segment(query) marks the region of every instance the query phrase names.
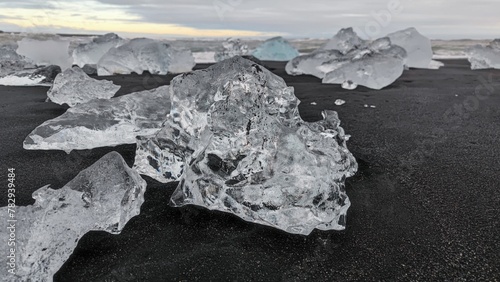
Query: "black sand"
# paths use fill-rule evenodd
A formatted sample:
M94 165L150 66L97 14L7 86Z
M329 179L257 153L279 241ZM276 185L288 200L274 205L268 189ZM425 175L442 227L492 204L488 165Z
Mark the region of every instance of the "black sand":
M296 77L287 76L281 63L264 64L286 80L301 101L300 112L306 121L320 120L322 109L338 110L344 129L353 136L348 145L360 164L358 175L347 180L347 191L352 203L348 213L347 228L344 232L314 232L308 237L287 234L274 229L248 223L228 214L208 211L197 207L171 208L166 204L177 183L164 185L147 178L148 188L141 214L131 220L120 236L93 231L82 238L73 254L55 277L56 281L291 281L297 280L330 281L361 280L430 280L473 281L500 279L500 228L499 223L500 191L500 70L470 71L467 61L449 60L442 70L408 70L396 83L381 91L372 91L361 87L354 91L347 91L333 85L322 85L318 79L306 76ZM47 87L0 87L1 176L5 184L7 167L16 168L18 192L16 199L19 205L32 204L31 193L47 183L58 189L109 151L116 150L132 165L135 149L134 145L74 152L69 155L58 151L23 151L22 143L26 135L44 121L62 114L66 108L45 102ZM171 77L131 76L112 76L114 83L122 85L121 94L167 84ZM348 102L342 106L335 106L334 101L340 98ZM0 201L6 206L6 183ZM377 108L364 108L365 103Z

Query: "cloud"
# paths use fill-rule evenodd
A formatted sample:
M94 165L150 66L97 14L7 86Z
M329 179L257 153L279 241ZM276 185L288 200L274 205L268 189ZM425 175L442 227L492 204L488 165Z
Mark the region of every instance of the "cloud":
M375 22L379 25L378 36L414 25L423 33L432 37L441 37L445 35L452 35L456 37L499 37L500 18L496 15L500 8L500 1L496 0L371 0L345 1L318 0L314 1L282 0L101 0L68 1L58 0L41 1L29 0L6 1L0 0L0 15L13 15L26 18L24 23L0 20L0 30L3 23L16 24L22 26L40 11L54 15L45 26L50 27L88 30L97 26L120 29L123 33L127 29L132 29L136 32L151 33L161 33L163 27L166 35L179 35L183 32L188 32L187 36L223 36L231 34L251 36L277 34L300 37L331 37L339 28L351 26L368 36L367 28ZM395 3L400 5L401 11L387 15L389 6ZM81 28L77 23L86 23Z

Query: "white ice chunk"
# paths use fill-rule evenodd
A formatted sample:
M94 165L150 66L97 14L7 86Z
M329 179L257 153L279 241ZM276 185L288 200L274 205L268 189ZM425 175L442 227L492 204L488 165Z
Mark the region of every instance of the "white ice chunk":
M111 152L103 157L91 166L81 172L72 180L60 189L52 189L47 186L42 187L33 193L33 197L36 201L34 205L15 207L14 218L7 218L10 207L1 207L0 211L4 218L0 224L0 237L6 240L0 247L1 253L0 261L1 265L0 276L2 281L53 281L53 276L70 256L77 245L80 238L89 231L98 230L104 231L114 234L119 234L130 219L140 213L140 208L143 202L146 183L137 172L129 168L121 156L116 152ZM10 248L15 248L15 275L8 272ZM15 246L6 244L12 230L15 234ZM6 219L12 219L17 221L11 223Z
M288 41L281 37L275 37L265 41L252 52L253 56L260 60L275 61L288 61L300 55L299 53Z
M347 102L341 99L337 99L335 102L336 105L339 106L343 105Z
M482 46L478 45L468 49L467 51L468 59L471 64L471 70L484 69L489 69L491 68L496 69L500 69L500 39L496 39L486 46Z
M287 74L292 75L312 75L319 78L323 78L326 74L320 67L323 63L344 57L340 51L336 50L322 50L320 51L316 51L310 54L298 56L288 62L285 68Z
M39 126L24 140L23 148L33 150L63 150L67 152L77 149L89 149L106 146L115 146L123 144L132 144L136 142L136 136L155 134L161 127L170 111L170 105L169 86L163 86L155 89L137 92L106 100L98 99L70 108L62 115L54 119L45 122Z
M251 61L237 56L219 63L211 67L174 78L171 83L172 109L163 129L155 136L138 139L135 168L141 173L152 173L152 177L164 182L180 178L180 182L171 199L172 206L192 204L232 213L248 221L271 226L292 233L308 235L315 228L323 230L341 230L345 228L346 212L350 204L344 188L344 179L356 173L357 163L346 146L347 137L342 129L336 111L323 111L324 120L313 123L303 122L298 111L299 101L283 79Z
M323 79L323 83L330 84L341 84L344 89L354 89L359 85L374 89L381 89L391 84L403 74L405 64L406 54L404 49L398 46L391 45L389 38L382 38L373 42L364 49L354 50L349 53L341 60L335 60L326 63L320 68L324 71L330 70Z
M72 107L78 104L82 104L94 99L108 99L114 96L121 86L114 85L112 81L104 80L99 80L91 78L81 69L75 66L64 71L56 77L53 84L47 93L48 98L53 102L59 104L66 104Z
M427 69L431 64L433 53L430 39L426 37L421 34L414 28L409 28L404 30L398 31L387 35L391 41L392 44L399 46L405 49L407 53L407 66L413 68L420 68Z
M152 74L157 74L166 75L169 71L174 73L190 71L195 66L194 58L190 51L182 51L176 50L168 45L151 39L141 38L133 39L119 47L110 49L99 61L97 65L98 76L118 74L130 74L134 72L141 75L143 71L147 71Z
M124 43L124 40L117 35L113 33L109 33L95 38L89 43L83 44L78 45L73 51L72 58L73 56L73 63L83 68L85 64L93 65L97 64L104 54L108 52L111 48L118 47Z
M367 42L359 37L354 31L352 27L342 29L331 39L324 45L320 47L318 51L325 50L337 50L342 53L345 54L355 49L364 48Z
M69 54L69 47L70 43L69 41L55 40L39 40L28 38L24 38L16 43L18 44L17 53L26 57L37 65L41 66L46 65L55 65L60 66L64 70L72 66L72 60Z
M242 43L240 39L233 38L229 38L224 42L222 44L223 50L215 53L215 61L218 62L231 58L235 56L243 56L247 54L248 52L248 47L247 45Z

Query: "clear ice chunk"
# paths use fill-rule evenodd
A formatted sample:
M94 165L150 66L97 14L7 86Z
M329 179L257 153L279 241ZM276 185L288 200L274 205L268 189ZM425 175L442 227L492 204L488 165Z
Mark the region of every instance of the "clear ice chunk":
M171 60L168 68L168 72L174 74L185 73L191 71L196 64L194 56L190 50L181 50L170 47L169 49L170 55Z
M468 59L471 64L471 70L486 69L500 69L500 39L496 39L486 46L477 45L468 49L467 52Z
M55 190L45 186L34 192L33 197L36 201L32 206L16 206L15 211L15 223L4 220L0 223L0 238L9 238L11 224L15 224L15 237L16 241L15 252L15 275L8 272L8 264L11 260L7 256L13 247L7 245L7 240L0 248L2 255L0 259L2 266L0 272L3 281L53 281L53 276L70 256L77 245L79 239L88 232L94 230L100 230L115 234L119 234L130 219L140 213L140 208L143 202L146 183L137 172L127 166L121 155L116 152L111 152L103 157L91 166L81 172L72 180L60 189ZM8 215L8 207L1 207L0 212L4 215Z
M407 66L413 68L417 68L428 69L431 65L433 53L430 39L426 37L421 34L414 28L409 28L404 30L403 30L392 33L386 36L391 40L393 45L399 46L406 50L407 56ZM433 66L437 67L436 65Z
M284 80L261 66L240 57L234 57L207 68L174 78L171 83L172 109L163 129L155 136L139 141L135 167L140 173L153 172L152 177L158 179L175 179L180 177L180 182L171 199L171 205L178 206L191 204L235 214L245 220L281 229L287 232L307 235L315 228L323 230L341 230L345 228L345 216L350 203L344 188L345 178L353 175L357 169L356 161L346 146L347 136L342 129L336 111L323 111L324 119L318 122L309 123L302 120L298 111L299 101L294 94L292 87L288 87Z
M281 37L275 37L265 41L252 52L253 56L260 60L266 61L288 61L300 55L299 53L288 41Z
M73 63L83 68L86 64L93 65L97 64L104 54L108 52L111 48L118 47L124 43L124 40L117 35L113 33L110 33L94 38L91 42L78 45L73 51L72 55L73 59Z
M235 56L243 56L247 54L248 52L248 47L247 45L242 43L240 39L233 38L229 38L224 42L222 44L223 50L215 53L214 57L216 62L220 62L227 59L231 58Z
M364 48L367 44L367 42L359 37L353 29L352 27L342 29L331 39L321 47L317 51L332 50L336 50L344 54L356 49Z
M63 150L69 153L73 150L86 149L108 146L113 146L136 143L136 136L156 134L160 129L170 111L170 105L169 86L163 86L155 89L137 92L110 99L96 99L69 109L62 115L54 119L45 122L32 131L24 141L23 148L31 150Z
M17 54L16 50L17 46L13 46L9 44L0 46L0 77L4 77L25 69L28 63L23 56Z
M134 72L141 75L145 70L152 74L157 74L164 75L170 72L175 73L191 71L195 64L194 59L191 52L186 50L176 50L168 45L151 39L141 38L136 38L116 48L112 48L101 58L97 64L97 71L99 76L118 74L130 74Z
M108 99L114 96L121 87L117 85L114 85L112 81L104 80L99 80L91 78L81 69L75 66L76 67L69 68L57 75L52 86L47 93L48 98L53 102L59 104L66 104L72 107L79 104L85 103L94 99Z
M383 88L391 84L401 76L405 68L406 60L406 51L399 46L391 45L391 41L387 38L380 38L368 45L366 49L354 50L350 52L341 60L334 60L323 64L320 69L327 73L322 82L326 84L340 84L345 89L353 90L359 85L378 90Z
M39 66L58 65L64 70L72 66L72 59L69 54L69 48L70 42L57 39L55 40L40 40L29 38L24 38L17 42L18 46L17 51L18 54L24 56Z
M319 68L323 63L338 59L343 58L343 54L337 50L320 50L309 54L296 57L288 62L285 68L287 74L296 76L297 75L312 75L319 78L323 78L326 73Z

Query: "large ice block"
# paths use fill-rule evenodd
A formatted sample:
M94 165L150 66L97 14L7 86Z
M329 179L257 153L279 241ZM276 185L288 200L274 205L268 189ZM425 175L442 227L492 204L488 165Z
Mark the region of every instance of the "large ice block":
M348 53L349 51L366 47L367 43L366 41L362 39L354 32L353 28L349 27L350 28L344 28L339 31L336 35L321 47L320 47L318 51L325 50L336 50L344 54Z
M111 48L118 47L124 43L124 40L116 34L112 33L109 33L104 35L94 38L91 42L83 44L78 45L73 51L72 55L73 59L73 63L83 68L86 64L93 65L97 64L104 54L108 52Z
M136 38L116 48L112 48L101 58L97 64L97 71L99 76L118 74L129 74L134 72L141 75L145 70L152 74L159 74L164 75L170 72L176 73L189 71L195 66L194 58L190 51L175 50L167 44L162 43L151 39L141 38Z
M116 152L111 152L80 173L63 187L55 190L45 186L34 192L33 197L36 201L34 205L27 206L5 207L0 208L1 214L6 216L0 223L0 237L6 239L0 248L1 252L0 260L1 266L0 275L2 281L53 281L53 276L70 256L77 245L79 239L88 232L94 230L100 230L115 234L119 234L129 220L140 213L140 208L143 202L146 183L137 172L129 168L121 156ZM10 260L9 256L12 252L14 248L15 260L15 274L8 272ZM12 237L14 233L15 245L8 246L7 239ZM14 210L13 217L7 217L9 210ZM6 219L17 220L11 222Z
M99 80L91 78L81 69L77 66L70 68L57 75L52 86L47 93L48 98L53 102L59 104L66 104L72 107L79 104L85 103L94 99L108 99L114 96L121 86L114 85L112 81L104 80Z
M467 51L468 59L471 64L471 70L484 69L489 69L491 68L496 69L500 69L500 39L496 39L489 44L490 45L484 46L479 45L469 48Z
M410 28L403 30L392 33L386 36L391 40L393 45L399 46L405 49L407 54L407 66L413 68L420 68L427 69L432 66L439 67L439 65L431 64L433 53L430 39L426 37L421 34L414 28Z
M298 112L298 99L282 79L261 66L240 57L234 57L207 68L174 78L171 83L172 109L163 129L155 136L139 141L135 167L141 173L149 173L156 179L166 181L179 178L180 182L170 201L175 206L190 204L232 213L248 221L274 227L292 233L308 235L315 228L325 230L344 230L346 212L350 204L344 188L345 178L353 175L357 169L357 163L346 146L347 136L339 125L338 113L331 111L322 112L324 119L318 122L310 123L303 121Z
M324 63L334 60L338 59L342 59L344 56L340 51L336 50L320 50L309 54L296 57L288 62L285 68L287 74L292 75L311 75L315 76L319 78L323 78L326 73L321 70L320 66Z
M405 68L406 60L406 51L402 48L398 46L392 45L388 38L381 38L369 44L366 49L361 49L352 51L345 56L342 60L334 60L323 64L319 69L326 73L325 77L323 78L322 82L328 84L341 84L344 89L354 89L359 85L378 90L383 88L391 84L402 75Z
M275 37L265 41L252 52L253 56L260 60L275 61L288 61L300 55L299 53L288 41L281 37Z
M17 53L26 57L37 65L42 66L55 65L60 66L62 70L72 67L72 60L69 54L69 48L70 42L59 39L51 40L40 40L29 38L24 38L17 42L18 46Z
M99 99L75 106L62 115L54 119L46 121L35 129L30 134L24 141L23 148L33 150L63 150L67 152L80 149L89 149L106 146L116 146L122 144L132 144L136 142L136 136L153 134L160 130L170 111L170 105L169 86L163 86L155 89L137 92L110 99Z

